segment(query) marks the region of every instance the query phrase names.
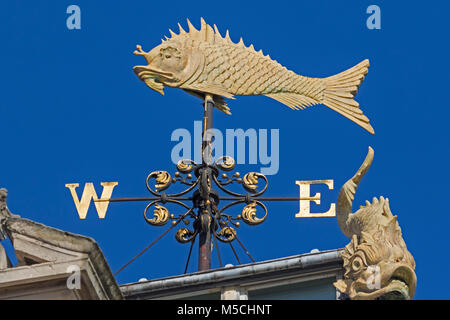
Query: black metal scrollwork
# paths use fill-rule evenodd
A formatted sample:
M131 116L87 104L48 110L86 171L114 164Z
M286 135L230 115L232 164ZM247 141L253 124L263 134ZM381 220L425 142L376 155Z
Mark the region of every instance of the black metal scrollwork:
M164 204L169 203L180 205L189 211L193 209L181 201L193 201L193 208L199 208L198 216L191 211L185 218L185 224L189 224L192 218L194 230L183 227L177 231L175 237L178 242L185 243L193 241L200 230L211 228L212 234L219 240L223 242L233 242L237 236L235 228L240 227L240 221L252 226L260 224L266 220L268 212L266 207L257 197L263 194L268 189L268 180L263 174L256 172L249 172L242 178L240 172L230 173L235 167L235 160L228 156L220 157L213 165L198 164L191 160L187 159L180 160L177 164L177 170L173 177L166 171L155 171L149 174L146 180L147 189L150 193L158 198L147 205L144 211L144 217L147 223L154 226L164 226L171 220L175 221L187 213L176 215L170 213ZM187 186L186 190L173 194L167 194L163 192L176 182ZM245 205L237 215L227 214L223 212L239 204ZM246 193L239 193L226 188L234 183L241 184ZM221 200L233 201L219 210L217 206ZM222 197L214 189L214 185L228 195ZM191 197L182 197L194 189L198 187ZM263 217L258 217L257 206L263 210ZM146 213L153 207L153 217L149 218Z

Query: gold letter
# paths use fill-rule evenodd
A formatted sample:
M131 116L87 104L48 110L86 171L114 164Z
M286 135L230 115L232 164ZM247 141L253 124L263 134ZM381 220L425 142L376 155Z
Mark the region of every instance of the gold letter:
M93 198L98 215L99 219L104 219L109 205L109 201L99 202L95 202L98 198L96 192L92 183L86 183L82 196L80 201L75 190L80 185L77 183L73 184L68 184L64 185L70 190L72 196L80 219L86 219L87 214L91 200ZM101 200L110 200L114 187L118 185L118 182L103 182L100 184L104 187L101 196Z
M335 209L335 203L332 203L329 210L324 213L310 213L310 202L313 201L318 205L320 204L320 193L316 193L314 197L312 197L317 199L303 200L299 200L300 211L295 216L296 218L323 217L332 217L336 216ZM314 181L296 181L296 183L300 188L300 198L311 198L310 191L310 186L313 184L323 184L327 185L330 190L333 190L333 180L318 180Z

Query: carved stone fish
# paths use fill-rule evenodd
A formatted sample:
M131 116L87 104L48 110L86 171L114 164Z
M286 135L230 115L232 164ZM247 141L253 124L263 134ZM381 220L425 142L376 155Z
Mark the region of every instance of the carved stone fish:
M207 93L213 95L216 107L229 115L230 111L224 98L232 98L236 95L264 95L280 102L295 110L301 109L318 104L322 104L341 114L373 134L374 130L354 99L358 89L368 71L369 63L367 59L347 70L331 77L323 78L314 78L301 76L289 70L268 56L263 55L261 50L256 52L252 45L246 47L241 39L239 43L232 43L228 31L223 38L214 24L214 29L201 18L201 30L196 30L188 19L189 32L184 31L180 24L180 33L176 34L170 29L171 38L166 38L161 44L150 51L145 53L139 44L134 54L145 56L148 66L135 66L134 71L139 78L146 83L148 87L164 95L164 86L183 89L189 93L202 98Z

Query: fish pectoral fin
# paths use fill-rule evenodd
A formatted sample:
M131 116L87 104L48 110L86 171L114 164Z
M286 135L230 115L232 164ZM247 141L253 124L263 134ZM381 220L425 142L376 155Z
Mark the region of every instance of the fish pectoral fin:
M270 94L266 94L264 95L268 97L278 101L284 104L290 108L294 110L301 110L306 109L306 107L312 106L320 103L316 100L312 98L300 94L294 93L272 93Z
M214 96L213 98L215 105L215 107L226 114L231 115L231 112L224 97L222 96Z
M209 93L214 95L221 96L226 97L224 98L234 99L234 95L233 95L227 91L227 89L219 85L203 84L201 85L189 85L189 86L185 88L183 86L183 89L187 90L203 92L204 93Z

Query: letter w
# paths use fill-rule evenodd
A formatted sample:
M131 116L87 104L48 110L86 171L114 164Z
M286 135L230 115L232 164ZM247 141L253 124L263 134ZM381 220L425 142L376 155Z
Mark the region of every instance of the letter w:
M73 198L78 214L80 219L86 219L87 213L92 199L93 199L97 212L99 218L104 219L109 205L109 201L95 202L98 198L93 183L86 183L84 190L82 194L81 201L79 199L76 192L76 188L80 186L77 182L73 184L66 184L65 187L69 189ZM100 200L110 200L114 187L118 185L118 182L102 182L103 189Z

